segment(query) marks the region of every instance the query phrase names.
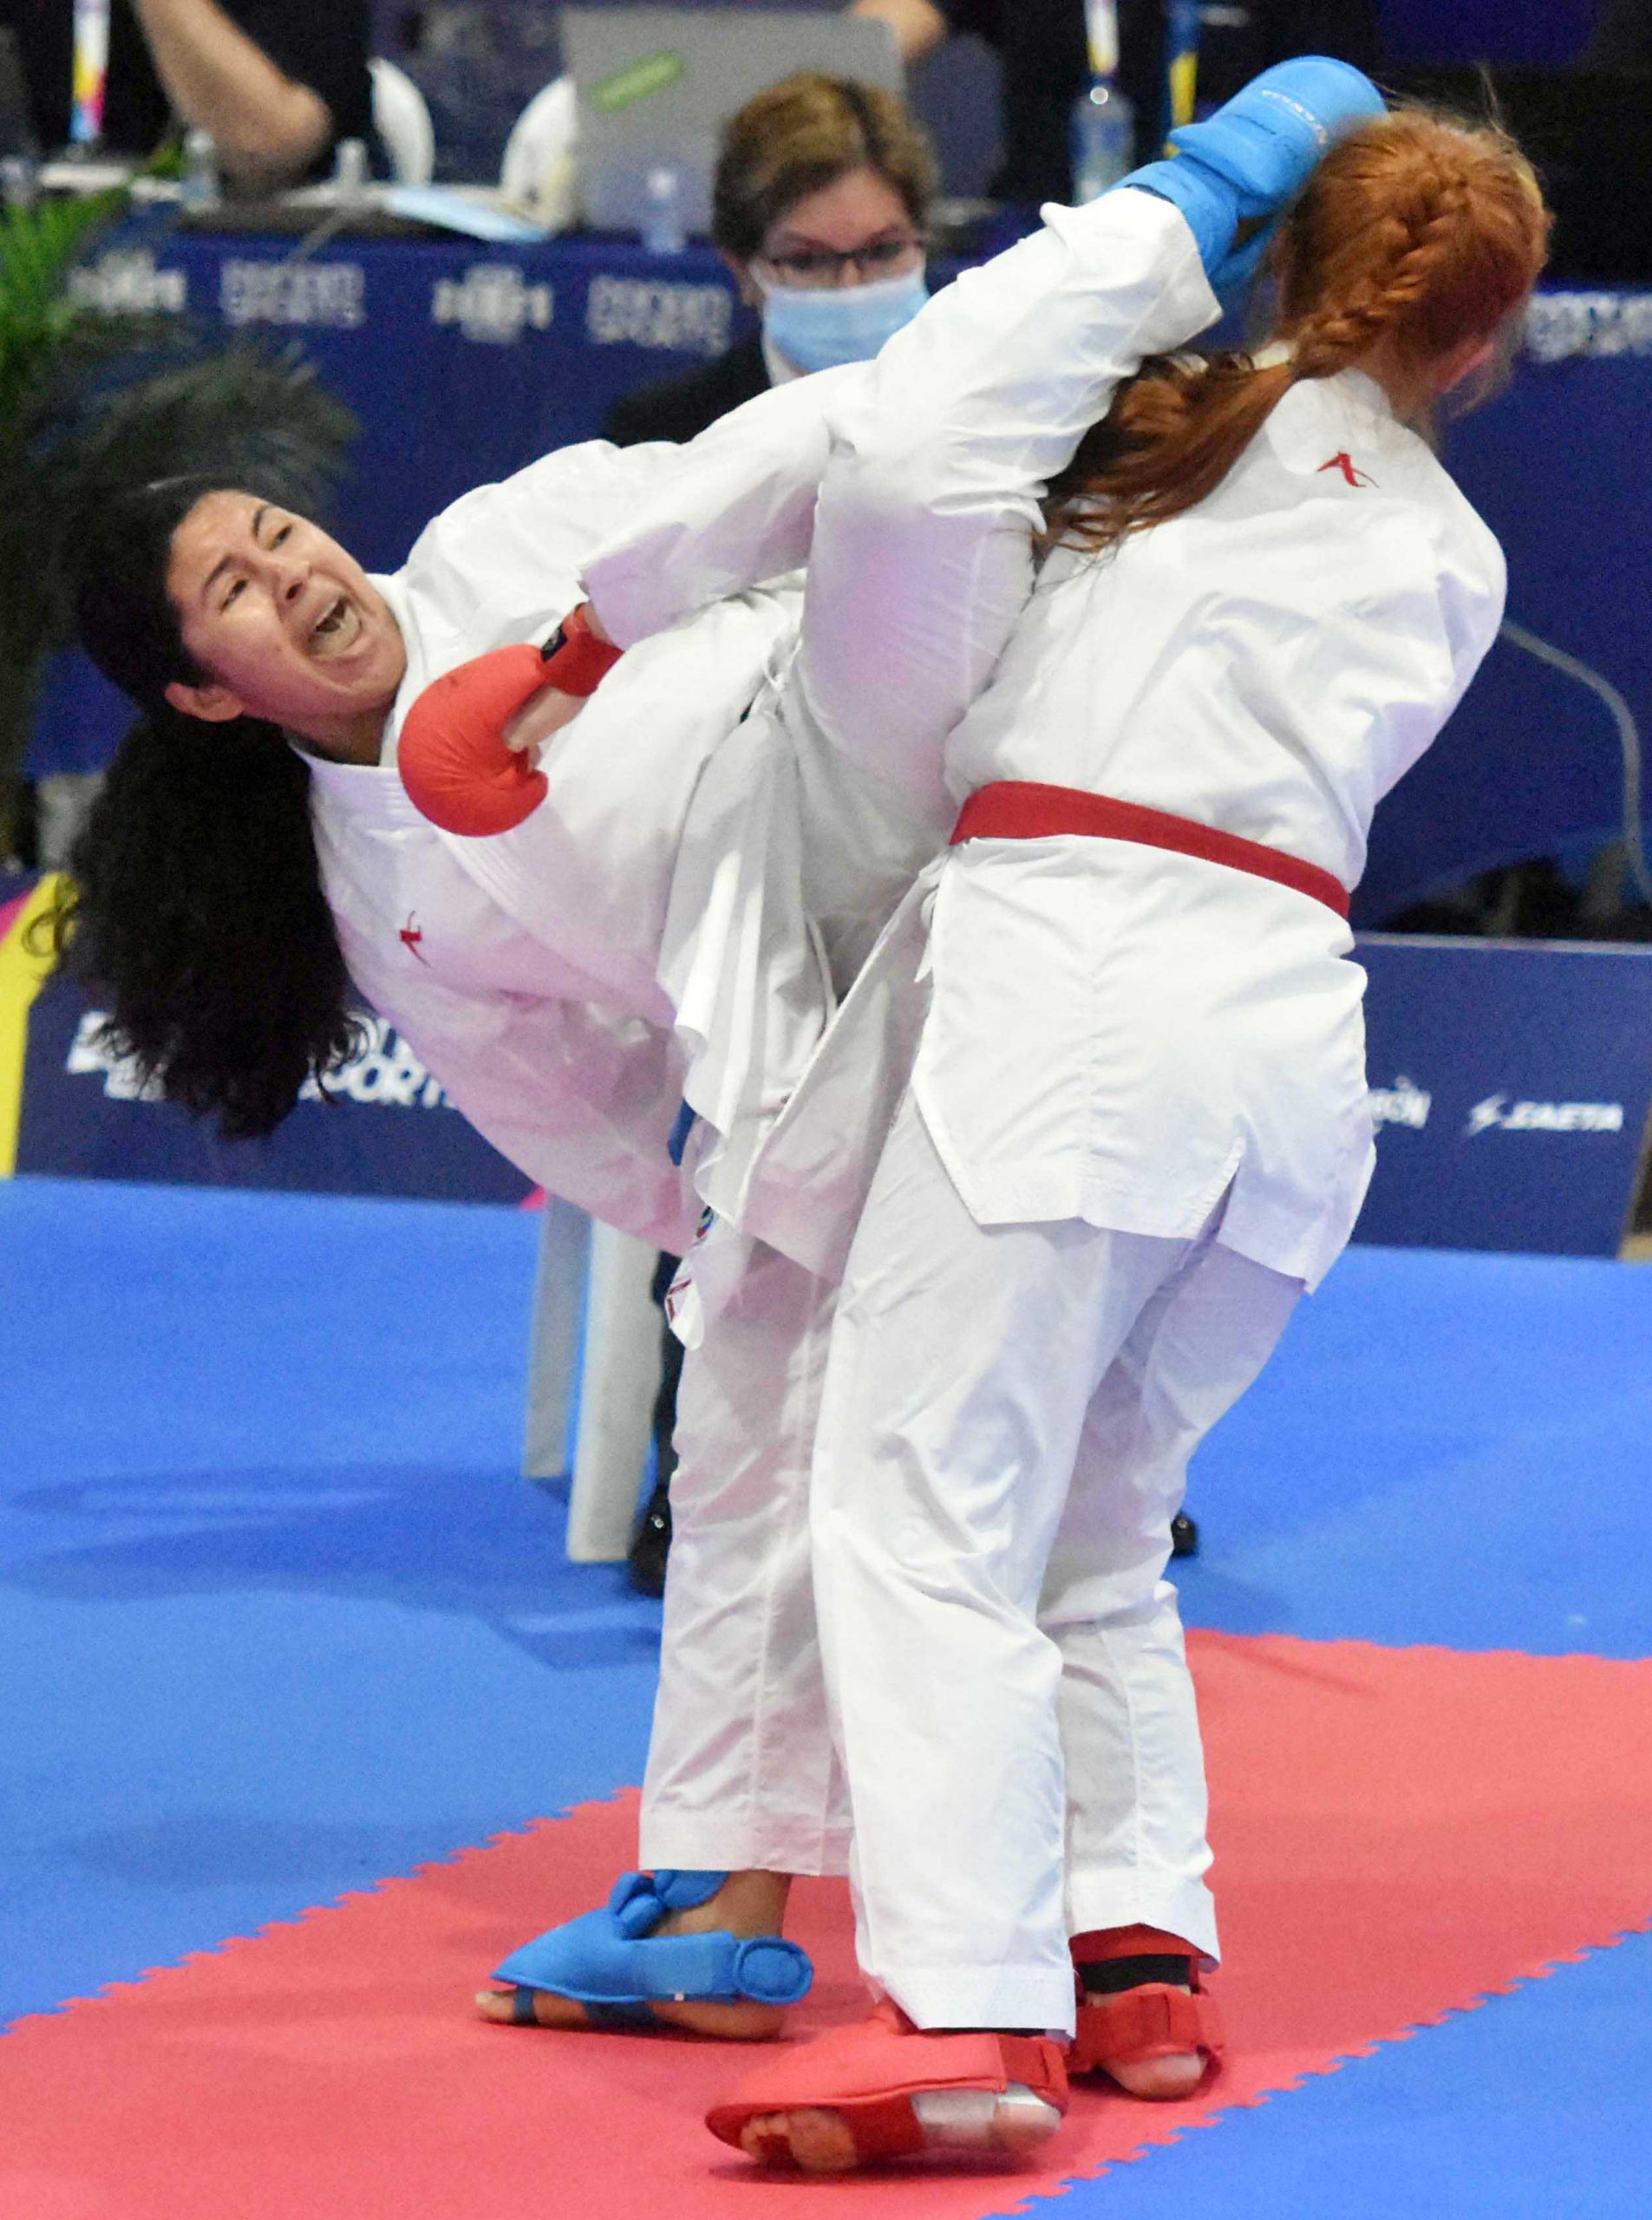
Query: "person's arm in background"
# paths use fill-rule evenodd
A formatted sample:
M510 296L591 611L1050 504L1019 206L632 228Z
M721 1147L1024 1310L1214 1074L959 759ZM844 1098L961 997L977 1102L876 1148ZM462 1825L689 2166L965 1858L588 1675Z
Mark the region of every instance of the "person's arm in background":
M163 85L177 112L191 125L212 133L224 172L238 184L274 186L304 174L327 146L333 134L334 121L327 104L313 88L290 77L216 3L216 0L134 0L135 9ZM300 0L300 4L324 5L328 0Z
M943 43L952 28L947 17L931 0L853 0L848 12L886 23L893 31L903 61L909 63L921 59Z

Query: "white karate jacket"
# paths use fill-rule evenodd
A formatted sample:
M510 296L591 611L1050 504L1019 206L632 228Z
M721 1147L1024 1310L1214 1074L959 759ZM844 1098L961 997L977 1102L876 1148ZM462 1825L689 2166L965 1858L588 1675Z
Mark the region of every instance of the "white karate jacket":
M493 840L465 840L439 832L413 809L394 767L395 740L407 709L433 677L498 645L545 637L579 597L578 564L647 489L676 466L676 449L591 444L547 457L503 484L471 493L428 526L400 573L376 580L401 624L409 659L377 767L356 767L310 758L312 823L325 891L353 979L374 1006L402 1031L468 1120L530 1177L597 1216L665 1248L687 1244L697 1211L666 1150L681 1100L685 1059L673 1035L674 1009L656 980L664 917L684 823L708 756L737 724L795 619L796 591L749 595L708 610L679 633L628 656L545 763L551 796L526 824ZM825 1023L825 1003L815 983L809 1038Z
M943 775L943 741L991 671L1034 576L1030 539L1044 483L1143 356L1184 343L1218 312L1184 224L1160 202L1126 193L1081 212L1052 212L1047 232L950 290L944 326L926 309L890 364L823 375L761 397L682 450L576 448L458 503L425 533L404 571L382 584L408 635L410 669L390 728L432 676L489 646L544 635L584 590L629 655L545 759L552 793L526 825L493 841L453 840L415 818L386 770L317 767L315 819L325 881L354 972L376 1006L397 1021L477 1125L554 1190L653 1239L682 1239L681 1197L659 1159L681 1087L708 1129L695 1173L699 1195L812 1264L834 1218L846 1239L850 1196L904 1072L915 1010L910 904L891 930L851 1024L813 1056L834 1004L895 902L950 826L956 789ZM809 552L813 552L800 653L792 663L784 593L749 591ZM763 1139L795 1091L806 1110L768 1181ZM1003 376L1004 324L1019 317L1038 367ZM829 436L837 450L819 518L813 510Z
M401 572L375 580L399 621L409 660L375 767L310 761L312 824L324 887L353 978L375 1007L401 1028L476 1128L541 1185L624 1230L676 1250L687 1245L701 1205L666 1151L685 1093L704 1120L696 1152L703 1178L737 1205L748 1161L821 1036L834 1003L823 944L802 898L805 852L831 881L849 966L937 843L932 826L902 821L879 773L859 780L885 799L838 808L836 790L806 796L774 704L796 637L799 568L808 554L832 401L865 374L858 365L776 389L683 447L578 446L461 499L426 528ZM443 834L412 808L393 766L402 721L421 690L445 670L501 644L545 638L585 591L578 573L588 564L609 607L637 617L630 651L544 757L548 795L524 825L492 839Z
M950 736L944 776L953 801L996 780L1032 780L1107 794L1262 841L1356 884L1374 805L1436 737L1497 634L1505 571L1496 541L1422 441L1400 424L1374 382L1351 372L1293 388L1214 495L1172 523L1131 539L1105 559L1061 551L1047 563L989 682ZM926 954L931 989L912 1081L925 1121L970 1211L983 1224L1074 1218L1130 1233L1191 1237L1225 1195L1222 1241L1272 1270L1316 1283L1350 1235L1373 1166L1361 1007L1364 983L1345 923L1314 898L1225 867L1149 848L1067 835L1034 841L977 841L951 852L938 874ZM1030 492L1041 463L995 428L1002 409L1024 410L1066 357L1066 337L1001 262L979 273L971 297L937 296L922 348L888 349L864 409L855 471L885 474L912 509L944 513L993 473L1005 498ZM921 400L950 430L916 448L906 430Z
M1077 211L1047 209L1045 231L939 295L832 408L835 452L822 486L794 694L824 745L920 789L931 757L940 821L982 784L1017 778L1077 787L1178 813L1293 853L1355 885L1374 804L1433 740L1497 633L1505 584L1499 546L1424 443L1397 422L1378 387L1355 372L1293 388L1217 493L1193 512L1100 559L1060 552L1034 577L1030 539L1047 482L1141 356L1179 347L1217 312L1179 215L1128 190ZM980 1223L1077 1218L1121 1231L1185 1237L1227 1197L1222 1239L1272 1270L1316 1283L1349 1236L1372 1167L1358 970L1344 923L1311 898L1212 864L1116 842L1070 838L975 843L950 853L896 917L767 1144L746 1198L747 1224L821 1273L839 1270L885 1126L909 1074L942 1156Z

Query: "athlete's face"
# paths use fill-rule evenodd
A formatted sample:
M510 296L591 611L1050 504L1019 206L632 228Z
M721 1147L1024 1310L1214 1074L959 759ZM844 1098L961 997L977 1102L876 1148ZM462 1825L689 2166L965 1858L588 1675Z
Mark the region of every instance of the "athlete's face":
M336 541L308 521L251 494L224 490L203 496L173 533L167 584L186 646L205 681L175 682L166 689L174 708L215 722L245 715L273 722L328 753L376 761L378 736L407 667L405 649L395 617L358 565Z

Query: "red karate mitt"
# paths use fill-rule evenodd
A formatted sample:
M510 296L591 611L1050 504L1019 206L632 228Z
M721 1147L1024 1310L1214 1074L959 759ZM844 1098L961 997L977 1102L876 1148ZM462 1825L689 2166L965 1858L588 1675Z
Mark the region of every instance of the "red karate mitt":
M406 791L421 813L449 833L480 837L510 830L526 819L545 796L548 783L529 753L513 751L503 740L504 728L531 698L550 682L541 650L530 643L500 649L463 664L439 677L420 695L402 723L396 762Z

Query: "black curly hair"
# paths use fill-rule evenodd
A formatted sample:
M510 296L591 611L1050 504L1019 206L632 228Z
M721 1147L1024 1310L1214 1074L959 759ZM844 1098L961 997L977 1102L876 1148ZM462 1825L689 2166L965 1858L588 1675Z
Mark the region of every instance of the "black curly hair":
M360 1046L349 983L322 882L309 818L309 768L275 725L248 717L208 724L174 709L165 698L169 682L200 682L166 586L173 532L203 495L223 488L222 476L191 473L157 480L118 494L87 519L78 559L77 631L92 659L145 713L124 740L69 860L69 876L47 919L49 936L72 970L110 1003L105 1039L193 1114L216 1116L226 1138L256 1138L278 1126L312 1075L320 1082Z

